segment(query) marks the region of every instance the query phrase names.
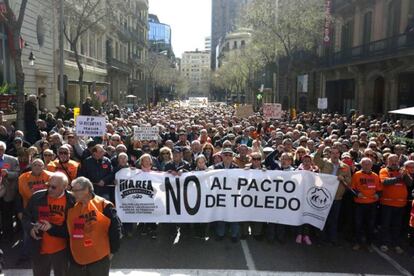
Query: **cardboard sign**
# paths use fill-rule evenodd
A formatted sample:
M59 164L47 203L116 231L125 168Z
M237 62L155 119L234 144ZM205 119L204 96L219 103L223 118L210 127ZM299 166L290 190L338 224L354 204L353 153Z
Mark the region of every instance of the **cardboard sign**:
M263 106L263 113L265 118L268 119L281 119L282 117L282 108L281 104L277 103L265 103Z
M318 109L319 109L323 110L328 108L328 99L326 98L318 98Z
M139 141L146 140L158 140L159 138L159 128L157 127L139 127L135 126L134 129L134 140L141 140Z
M105 117L91 116L78 116L76 122L76 135L81 136L89 136L93 137L102 136L106 133L106 121Z
M241 118L246 118L254 114L253 107L252 105L238 105L240 106L236 106L236 109L235 116Z

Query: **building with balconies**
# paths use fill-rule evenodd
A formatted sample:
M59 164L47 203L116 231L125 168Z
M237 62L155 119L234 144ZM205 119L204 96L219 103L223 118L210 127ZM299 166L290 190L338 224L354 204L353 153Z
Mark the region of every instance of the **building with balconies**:
M131 94L138 97L137 103L142 103L144 98L145 89L144 64L147 53L148 44L146 39L148 31L147 21L148 13L148 0L131 0L117 11L117 17L108 21L109 29L108 27L106 47L108 73L107 80L109 84L109 101L116 104L125 103L127 94Z
M331 33L331 45L325 48L320 69L320 75L321 85L318 97L328 97L328 110L333 111L346 112L350 109L356 109L366 114L381 114L393 109L414 106L414 0L363 0L359 1L343 0L334 0L332 8L332 14L335 19L333 29Z

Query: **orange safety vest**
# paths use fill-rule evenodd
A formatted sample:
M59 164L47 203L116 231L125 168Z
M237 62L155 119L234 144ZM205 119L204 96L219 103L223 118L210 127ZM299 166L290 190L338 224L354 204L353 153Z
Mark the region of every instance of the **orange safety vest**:
M361 204L368 204L376 202L375 196L378 191L381 191L381 185L380 180L377 174L373 172L369 174L365 173L362 171L357 171L352 178L352 188L356 190L364 196L362 198L358 197L354 197L354 202Z
M26 208L27 204L34 193L40 190L47 189L47 184L51 176L51 173L45 170L43 170L39 176L34 176L31 171L24 173L19 177L18 182L18 190L20 195L21 195L23 203L23 207Z
M70 160L66 163L62 163L58 160L57 160L50 162L47 166L47 170L51 172L56 172L58 171L64 173L69 179L69 183L77 177L77 173L79 165L79 163L75 161L71 160Z
M99 261L110 254L109 234L108 234L111 220L103 214L104 207L111 203L103 198L95 195L94 198L89 201L87 205L77 202L73 208L69 209L68 214L67 223L69 234L70 247L73 258L79 265L85 265Z
M49 212L48 221L53 224L60 226L64 224L65 220L66 197L64 194L62 197L55 199L48 196L48 200ZM66 239L64 238L53 236L44 231L41 243L41 247L40 254L53 254L62 250L66 248Z
M382 205L394 207L404 207L407 203L408 191L405 183L401 181L392 185L383 185L383 190L380 202ZM380 175L381 183L383 183L385 179L390 178L401 176L399 171L391 171L387 168L380 169Z

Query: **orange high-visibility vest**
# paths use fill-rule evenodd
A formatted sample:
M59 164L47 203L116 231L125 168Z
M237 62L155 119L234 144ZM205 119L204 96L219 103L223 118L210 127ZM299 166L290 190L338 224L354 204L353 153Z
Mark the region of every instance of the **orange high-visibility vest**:
M28 202L34 193L40 190L47 189L47 184L51 176L51 173L45 170L43 170L39 176L34 176L31 171L24 173L19 177L18 182L18 191L22 198L24 208L26 207Z
M56 160L51 162L47 165L47 170L51 172L56 172L58 171L64 173L69 179L69 183L77 177L77 173L79 165L79 163L75 161L71 160L70 160L66 163L61 163L60 161Z
M60 226L64 224L65 220L66 197L64 194L62 197L55 199L48 196L49 215L47 220L51 223ZM49 232L44 232L41 242L41 247L40 254L53 254L62 250L66 248L67 239L53 236L48 233Z
M373 172L369 174L365 173L362 170L355 173L352 178L352 188L356 190L364 196L362 198L356 196L353 200L357 203L362 204L368 204L376 202L375 196L378 191L381 191L381 184L379 176Z
M110 254L109 229L111 220L103 214L105 206L111 203L103 198L95 195L86 205L78 202L73 208L69 209L68 214L67 223L69 234L70 247L73 258L79 265L86 265L98 261L102 259Z
M380 201L382 205L394 207L403 207L407 205L408 190L405 183L401 181L392 185L383 185L383 190L382 195ZM391 171L386 168L382 168L380 171L380 175L381 183L383 183L385 179L399 176L402 174L398 171Z

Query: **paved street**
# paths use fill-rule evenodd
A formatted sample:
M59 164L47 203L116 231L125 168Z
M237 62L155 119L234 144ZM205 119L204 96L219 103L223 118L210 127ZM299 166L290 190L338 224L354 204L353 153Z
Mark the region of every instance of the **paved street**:
M151 240L149 236L142 236L138 235L129 239L124 239L120 251L114 258L112 267L114 275L170 275L174 274L185 275L226 275L266 275L271 272L276 273L283 272L289 275L305 275L300 273L314 273L314 275L341 273L347 274L400 275L414 270L413 259L405 255L399 256L391 252L386 255L387 260L376 252L369 253L366 249L356 252L351 249L351 244L344 242L338 247L315 245L309 247L296 245L291 237L286 244L277 243L271 244L265 241L256 241L252 239L234 244L229 240L218 242L213 239L205 241L191 237L174 237L169 235L165 226L161 226L160 233L157 240ZM6 256L6 268L22 269L30 266L18 267L14 266L17 256L17 248L10 250L3 248ZM31 275L29 271L7 270L5 275ZM132 270L140 273L133 274ZM158 272L153 274L148 272Z

